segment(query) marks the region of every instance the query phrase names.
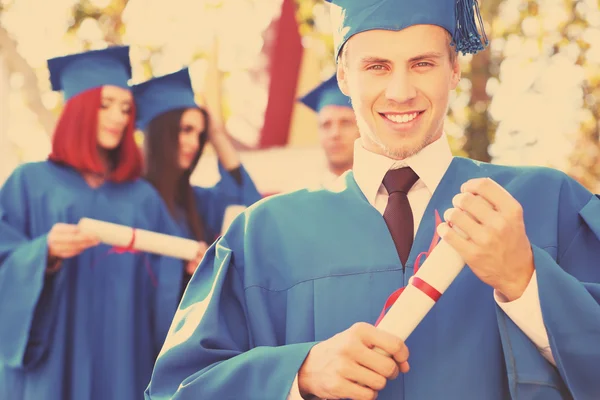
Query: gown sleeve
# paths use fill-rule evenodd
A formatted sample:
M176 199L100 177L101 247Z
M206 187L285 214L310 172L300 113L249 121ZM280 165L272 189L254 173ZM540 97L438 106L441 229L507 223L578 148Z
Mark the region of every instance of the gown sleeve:
M557 242L546 246L532 246L534 258L541 310L556 368L532 352L527 351L531 344L509 319L502 320L500 327L505 349L511 349L507 364L509 375L522 377L511 388L514 397L517 391L526 397L529 390L542 390L531 382L545 380L544 376L553 377L549 381L564 395L579 399L596 398L600 390L597 368L600 358L600 200L570 178L565 177L558 193Z
M30 225L47 225L52 217L44 210L30 210L28 199L32 188L27 181L35 178L28 175L23 167L18 167L0 189L0 302L3 306L0 315L0 361L14 368L26 368L33 365L43 357L51 341L53 321L56 316L57 295L61 280L59 275L46 275L48 249L47 244L47 234L33 237L28 233Z
M248 314L256 304L249 303L244 294L244 257L241 250L234 251L227 240L238 242L243 238L243 218L238 217L227 234L210 247L189 285L183 298L162 351L157 361L150 384L146 391L146 399L192 399L203 398L220 399L244 397L249 399L262 398L286 399L297 372L315 342L270 347L262 346L255 347L248 325Z

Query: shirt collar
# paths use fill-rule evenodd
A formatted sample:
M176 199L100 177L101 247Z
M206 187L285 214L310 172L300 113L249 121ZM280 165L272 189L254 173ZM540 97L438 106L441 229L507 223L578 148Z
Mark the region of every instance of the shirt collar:
M414 155L403 160L396 160L366 150L362 145L361 139L357 139L354 146L354 157L353 170L355 181L371 205L375 205L375 200L385 175L390 170L410 166L420 179L415 185L424 184L431 194L435 191L452 160L452 155L445 133L439 139L430 144Z

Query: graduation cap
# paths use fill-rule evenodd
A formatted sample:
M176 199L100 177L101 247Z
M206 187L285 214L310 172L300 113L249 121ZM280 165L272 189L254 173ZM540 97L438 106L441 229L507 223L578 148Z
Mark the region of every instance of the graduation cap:
M324 106L333 105L351 107L350 98L343 94L339 88L335 73L334 75L322 83L310 92L300 99L301 102L313 110L318 113Z
M140 129L144 130L152 120L159 115L171 110L186 108L194 108L198 107L194 98L194 92L192 86L188 67L174 73L151 79L147 81L132 87L137 109L137 124Z
M128 81L131 77L131 68L129 54L129 46L118 46L100 50L91 51L60 57L47 60L52 90L57 91L63 91L65 101L87 90L107 85L112 85L128 89Z
M331 15L337 59L341 49L348 39L355 34L370 30L387 30L398 31L414 25L436 25L445 29L452 35L453 43L457 52L474 54L484 49L488 44L488 40L483 29L483 24L477 0L325 0L332 3ZM476 18L481 28L481 35L477 29Z

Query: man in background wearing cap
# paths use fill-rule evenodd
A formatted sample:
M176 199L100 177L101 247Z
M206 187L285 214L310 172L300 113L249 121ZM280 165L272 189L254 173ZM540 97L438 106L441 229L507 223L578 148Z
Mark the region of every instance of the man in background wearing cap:
M282 399L289 398L356 399L593 399L600 394L597 366L600 361L600 200L563 173L549 169L496 166L452 156L442 131L450 94L461 77L455 52L476 53L485 47L477 30L478 8L472 0L334 0L332 8L340 89L351 98L361 135L361 145L356 147L353 170L336 190L301 191L268 199L251 208L235 221L220 241L208 251L198 271L214 270L214 294L200 322L197 304L204 298L199 276L191 280L154 371L147 398L207 398ZM372 326L390 294L408 283L417 266L417 257L435 242L437 209L447 220L436 228L446 242L458 252L467 265L405 342ZM420 284L420 290L434 298L435 290ZM375 348L393 356L383 356Z
M322 182L323 186L329 184L346 171L352 168L354 149L354 142L360 137L354 113L349 98L341 92L337 83L336 75L333 75L299 100L304 104L317 113L319 138L322 147L327 161L328 171Z

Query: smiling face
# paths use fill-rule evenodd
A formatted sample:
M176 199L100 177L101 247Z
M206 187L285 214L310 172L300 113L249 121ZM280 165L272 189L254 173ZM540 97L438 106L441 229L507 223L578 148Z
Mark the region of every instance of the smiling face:
M119 146L131 117L132 106L133 102L131 91L115 86L103 86L101 93L101 103L98 115L97 141L99 147L105 150L113 150Z
M343 92L351 98L363 144L367 150L396 159L402 159L412 156L441 136L443 132L443 124L447 113L450 91L456 88L460 77L460 68L449 44L449 35L443 28L431 25L417 25L398 31L372 30L359 33L351 37L345 45L338 66L338 81Z

